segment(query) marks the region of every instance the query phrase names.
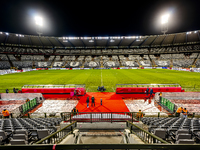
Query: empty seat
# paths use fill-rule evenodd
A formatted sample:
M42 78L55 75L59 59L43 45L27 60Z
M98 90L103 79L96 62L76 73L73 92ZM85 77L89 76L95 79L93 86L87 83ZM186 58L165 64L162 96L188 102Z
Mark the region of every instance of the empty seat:
M194 140L192 139L178 139L180 140L176 141L176 144L195 144Z
M167 138L166 137L166 130L164 129L155 129L154 132L155 135L163 139Z
M4 137L0 136L0 146L2 144L3 138Z
M187 129L180 129L177 131L176 132L177 136L179 134L186 133L184 134L189 134L189 130Z
M31 131L30 129L31 135L34 139L35 137L38 138L38 134L36 129L31 129Z
M14 134L13 137L13 139L19 139L26 140L27 142L28 138L27 135L23 134Z
M41 139L49 135L50 135L50 131L47 129L40 129L42 130L37 130L39 140L40 139Z
M5 131L1 130L0 131L0 135L4 141L5 140L8 138L8 135Z
M26 130L17 130L16 129L15 134L23 134L28 135L28 131Z
M176 141L180 139L191 139L191 134L178 134L176 137Z
M25 145L29 143L25 140L18 139L14 139L10 141L11 145Z

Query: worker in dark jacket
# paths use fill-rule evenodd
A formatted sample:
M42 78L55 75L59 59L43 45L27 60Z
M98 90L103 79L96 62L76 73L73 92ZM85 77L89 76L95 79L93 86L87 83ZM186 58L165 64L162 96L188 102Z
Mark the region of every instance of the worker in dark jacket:
M95 108L95 99L93 95L91 99L92 101L91 107L94 105Z
M6 93L9 93L9 91L10 90L6 89Z
M149 97L150 99L153 93L153 89L151 87L150 93L150 97Z
M86 100L87 106L88 109L89 107L89 95Z

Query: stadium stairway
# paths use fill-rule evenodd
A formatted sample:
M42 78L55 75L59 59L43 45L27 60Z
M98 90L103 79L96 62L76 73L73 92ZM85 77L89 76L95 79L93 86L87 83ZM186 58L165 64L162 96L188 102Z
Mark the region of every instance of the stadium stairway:
M87 92L87 94L79 100L79 102L76 107L77 108L79 112L129 112L129 110L125 104L121 96L116 94L117 93L111 92ZM91 97L94 96L95 98L95 107L91 107ZM89 107L88 109L87 107L86 98L88 97L88 95L90 100ZM100 101L101 100L102 97L102 106Z

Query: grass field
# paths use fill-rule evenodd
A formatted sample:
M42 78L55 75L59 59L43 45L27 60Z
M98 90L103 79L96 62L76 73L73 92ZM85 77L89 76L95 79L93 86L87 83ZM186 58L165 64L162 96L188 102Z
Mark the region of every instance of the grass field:
M177 83L181 85L187 91L200 91L200 75L199 73L179 71L170 70L154 69L136 69L132 70L131 69L127 70L44 70L28 72L12 74L2 75L0 77L0 93L4 93L7 87L11 93L14 87L20 89L23 85L30 84L85 84L87 92L96 92L98 86L104 85L107 92L111 92L115 91L116 84L149 84L153 83L162 84L172 84Z

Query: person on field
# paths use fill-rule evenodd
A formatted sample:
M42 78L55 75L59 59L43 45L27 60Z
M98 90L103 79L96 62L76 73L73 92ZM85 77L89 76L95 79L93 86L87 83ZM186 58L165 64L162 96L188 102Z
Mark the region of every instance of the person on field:
M86 100L87 106L88 109L89 107L89 95Z
M13 92L16 93L17 93L15 88L13 88Z
M143 112L142 113L140 109L139 111L136 115L136 117L140 122L141 118L143 118L144 115Z
M149 97L150 99L153 93L153 89L151 87L150 93L150 97Z
M10 90L6 89L6 93L9 93L9 91Z
M146 90L145 93L146 91L146 96L148 96L149 90L148 86Z
M2 112L2 113L4 117L5 118L9 118L9 114L10 115L8 110L6 109L5 108Z
M182 111L183 115L183 118L187 118L188 115L188 111L185 107Z
M181 116L180 115L181 112L182 114L183 108L184 107L179 107L176 112L175 115L177 117Z
M95 108L95 99L93 95L91 99L92 101L91 107L94 106Z

